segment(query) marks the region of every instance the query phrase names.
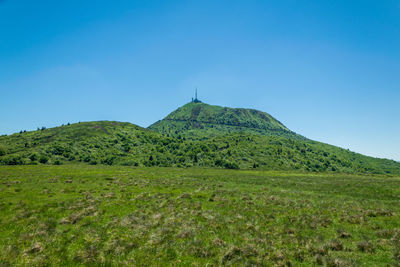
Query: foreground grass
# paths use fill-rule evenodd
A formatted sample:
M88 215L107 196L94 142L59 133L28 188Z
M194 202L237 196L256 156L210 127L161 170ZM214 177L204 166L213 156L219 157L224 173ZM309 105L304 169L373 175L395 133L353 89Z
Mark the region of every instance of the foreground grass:
M70 165L72 166L0 166L0 262L4 265L200 265L322 265L337 266L366 265L396 265L400 259L400 178L385 177L334 175L204 169L138 168Z

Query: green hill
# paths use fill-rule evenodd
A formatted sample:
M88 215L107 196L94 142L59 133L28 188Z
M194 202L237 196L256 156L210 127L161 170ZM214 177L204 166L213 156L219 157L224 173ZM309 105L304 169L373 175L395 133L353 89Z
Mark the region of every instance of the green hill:
M98 121L72 124L53 128L21 133L0 137L0 165L53 164L91 164L141 166L209 167L235 169L255 169L312 171L318 172L366 173L400 175L400 163L388 160L369 157L336 147L316 142L271 135L267 136L249 132L234 132L196 139L187 138L183 136L168 136L164 134L151 131L129 123Z
M260 134L268 136L279 136L305 140L305 138L291 131L280 122L267 113L252 109L236 108L232 108L210 105L203 103L199 103L191 102L179 108L171 113L163 119L149 126L151 130L171 135L180 135L193 138L198 137L207 137L230 133L247 133Z
M9 165L30 164L45 163L58 164L70 162L84 162L92 164L112 164L117 160L119 164L123 163L127 154L139 161L150 151L153 146L153 140L159 140L161 135L135 125L128 123L105 121L99 121L97 122L87 122L74 124L28 132L18 133L8 136L4 136L0 137L0 162Z

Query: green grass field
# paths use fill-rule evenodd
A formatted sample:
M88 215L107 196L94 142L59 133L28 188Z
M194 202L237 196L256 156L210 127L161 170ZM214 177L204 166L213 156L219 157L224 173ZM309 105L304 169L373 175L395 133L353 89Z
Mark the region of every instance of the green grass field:
M396 265L400 259L400 179L395 177L273 172L246 170L155 168L136 168L132 167L75 165L53 166L38 165L34 166L0 166L0 266L86 265L101 266L127 265L132 266L164 265L205 266L231 265L235 266L252 265L260 266L281 265L307 266L312 265L345 266L377 266Z

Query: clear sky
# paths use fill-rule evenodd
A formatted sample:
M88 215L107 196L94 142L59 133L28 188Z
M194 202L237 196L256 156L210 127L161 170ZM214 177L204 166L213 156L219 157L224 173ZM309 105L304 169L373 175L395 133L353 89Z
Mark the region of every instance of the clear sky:
M199 98L206 103L225 106L253 108L268 112L294 131L312 139L339 146L368 155L400 160L400 4L399 0L287 1L223 0L173 1L136 1L70 0L66 1L40 0L0 0L0 134L8 134L22 130L32 130L42 126L51 127L69 122L100 120L128 121L145 127L162 118L178 107L190 101L195 87L199 87Z

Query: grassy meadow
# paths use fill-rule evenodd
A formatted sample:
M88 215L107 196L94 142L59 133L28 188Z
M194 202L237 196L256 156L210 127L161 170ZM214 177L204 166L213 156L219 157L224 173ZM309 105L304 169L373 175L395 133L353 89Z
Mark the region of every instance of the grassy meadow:
M139 266L217 266L221 265L244 266L270 266L279 265L305 266L316 265L339 266L389 266L398 264L400 260L400 179L396 177L337 174L324 174L191 168L175 168L108 166L75 165L0 166L0 266L69 266L114 266L118 265Z

